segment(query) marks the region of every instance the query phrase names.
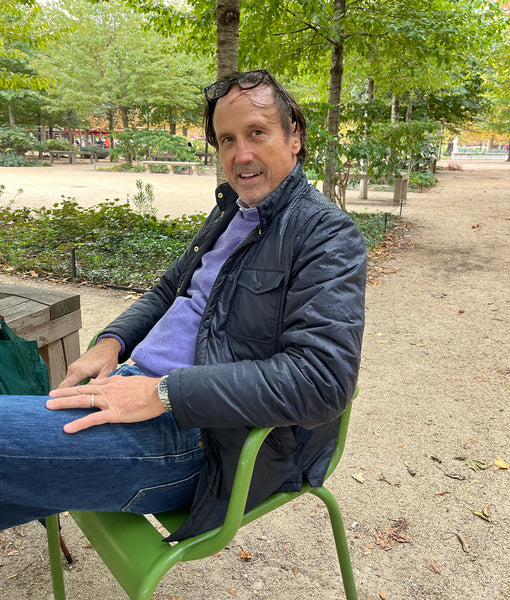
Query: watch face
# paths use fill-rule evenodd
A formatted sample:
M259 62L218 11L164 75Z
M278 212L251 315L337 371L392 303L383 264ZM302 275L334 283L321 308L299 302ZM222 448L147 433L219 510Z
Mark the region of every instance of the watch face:
M168 386L167 377L163 377L160 381L158 385L158 391L161 397L162 396L168 396Z

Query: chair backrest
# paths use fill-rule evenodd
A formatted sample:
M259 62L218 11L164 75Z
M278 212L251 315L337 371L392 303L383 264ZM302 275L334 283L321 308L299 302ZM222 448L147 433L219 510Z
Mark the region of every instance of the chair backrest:
M356 385L355 391L351 401L341 416L339 422L339 428L336 442L331 460L326 475L326 480L336 468L344 451L349 424L353 401L357 396L359 392L358 386Z
M273 428L253 428L245 442L239 459L226 516L223 524L216 529L191 539L201 542L193 549L194 542L190 543L180 560L192 560L209 556L220 550L230 543L239 528L310 490L310 485L306 482L300 492L289 492L275 493L246 514L245 511L246 503L254 467L258 452L262 444ZM326 474L326 478L330 476L337 466L344 450L352 406L352 400L339 418L339 425L338 434L331 461ZM357 386L353 398L357 397L358 391ZM208 542L204 544L205 538L209 538ZM186 539L185 544L191 541Z

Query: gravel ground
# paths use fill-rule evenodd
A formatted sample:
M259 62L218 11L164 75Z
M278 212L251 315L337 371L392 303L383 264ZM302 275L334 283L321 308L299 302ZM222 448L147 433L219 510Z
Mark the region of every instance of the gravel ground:
M360 383L361 392L354 408L345 453L329 484L342 506L360 600L510 600L510 531L509 470L496 467L496 459L510 463L509 377L510 373L508 295L510 207L510 163L463 161L461 171L440 171L438 186L425 193L410 193L402 212L406 223L380 252L373 255L367 298L367 318ZM315 498L303 498L244 528L220 555L174 568L162 581L154 598L196 600L244 599L331 600L344 597L326 511ZM135 175L99 173L91 165L65 166L42 169L0 169L0 181L10 191L25 189L17 204L38 206L72 193L84 205L135 191ZM43 528L37 522L0 532L0 597L9 600L44 599L53 597ZM68 516L63 517L63 534L76 561L64 570L70 600L123 600L126 596ZM175 215L209 209L215 176L143 175L154 180L159 212ZM81 294L83 318L82 343L132 301L124 292L61 283L58 287ZM348 208L397 211L386 194L370 191L368 201L357 201L355 192L348 195ZM45 287L59 284L1 274L0 281ZM241 560L241 551L251 553L251 561Z

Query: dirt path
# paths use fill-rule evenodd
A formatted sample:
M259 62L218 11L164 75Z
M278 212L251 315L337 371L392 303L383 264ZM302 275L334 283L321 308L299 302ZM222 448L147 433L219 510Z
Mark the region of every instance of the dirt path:
M498 458L510 463L509 350L509 289L510 165L506 163L473 163L465 161L462 172L441 172L439 186L424 194L410 194L402 216L413 224L391 256L375 261L381 273L367 289L367 319L360 384L361 392L354 409L345 454L329 484L342 506L360 600L510 600L510 471L498 469L493 462ZM158 589L154 598L189 600L251 599L328 600L342 598L339 570L335 560L328 520L317 500L303 499L243 529L219 556L174 568ZM51 598L51 585L42 526L32 523L0 534L0 597L11 600ZM126 597L68 517L63 517L63 532L76 560L64 573L70 600L121 600ZM68 285L81 294L85 326L82 341L126 306L125 293ZM240 561L241 550L251 553L252 561ZM17 278L0 275L0 281L17 282ZM45 285L51 284L24 280L22 284ZM352 206L359 211L359 204L352 195Z

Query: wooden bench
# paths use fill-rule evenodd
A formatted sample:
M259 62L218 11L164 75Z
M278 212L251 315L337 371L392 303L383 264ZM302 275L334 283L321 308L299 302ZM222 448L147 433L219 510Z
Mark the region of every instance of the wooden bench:
M37 341L40 353L48 367L51 387L56 388L64 378L68 365L75 361L80 355L79 331L81 324L80 295L0 283L0 314L15 333L24 339Z
M151 172L153 166L167 166L170 173L175 173L175 167L182 167L191 168L193 174L198 175L198 168L203 163L199 162L171 161L146 160L145 161L141 161L141 163L145 168L145 170Z
M90 163L93 164L95 157L95 153L91 151L84 151L80 150L74 151L48 150L49 155L50 159L50 163L53 164L55 158L58 159L64 157L68 157L70 164L76 164L76 156L84 157L88 157L90 159Z

